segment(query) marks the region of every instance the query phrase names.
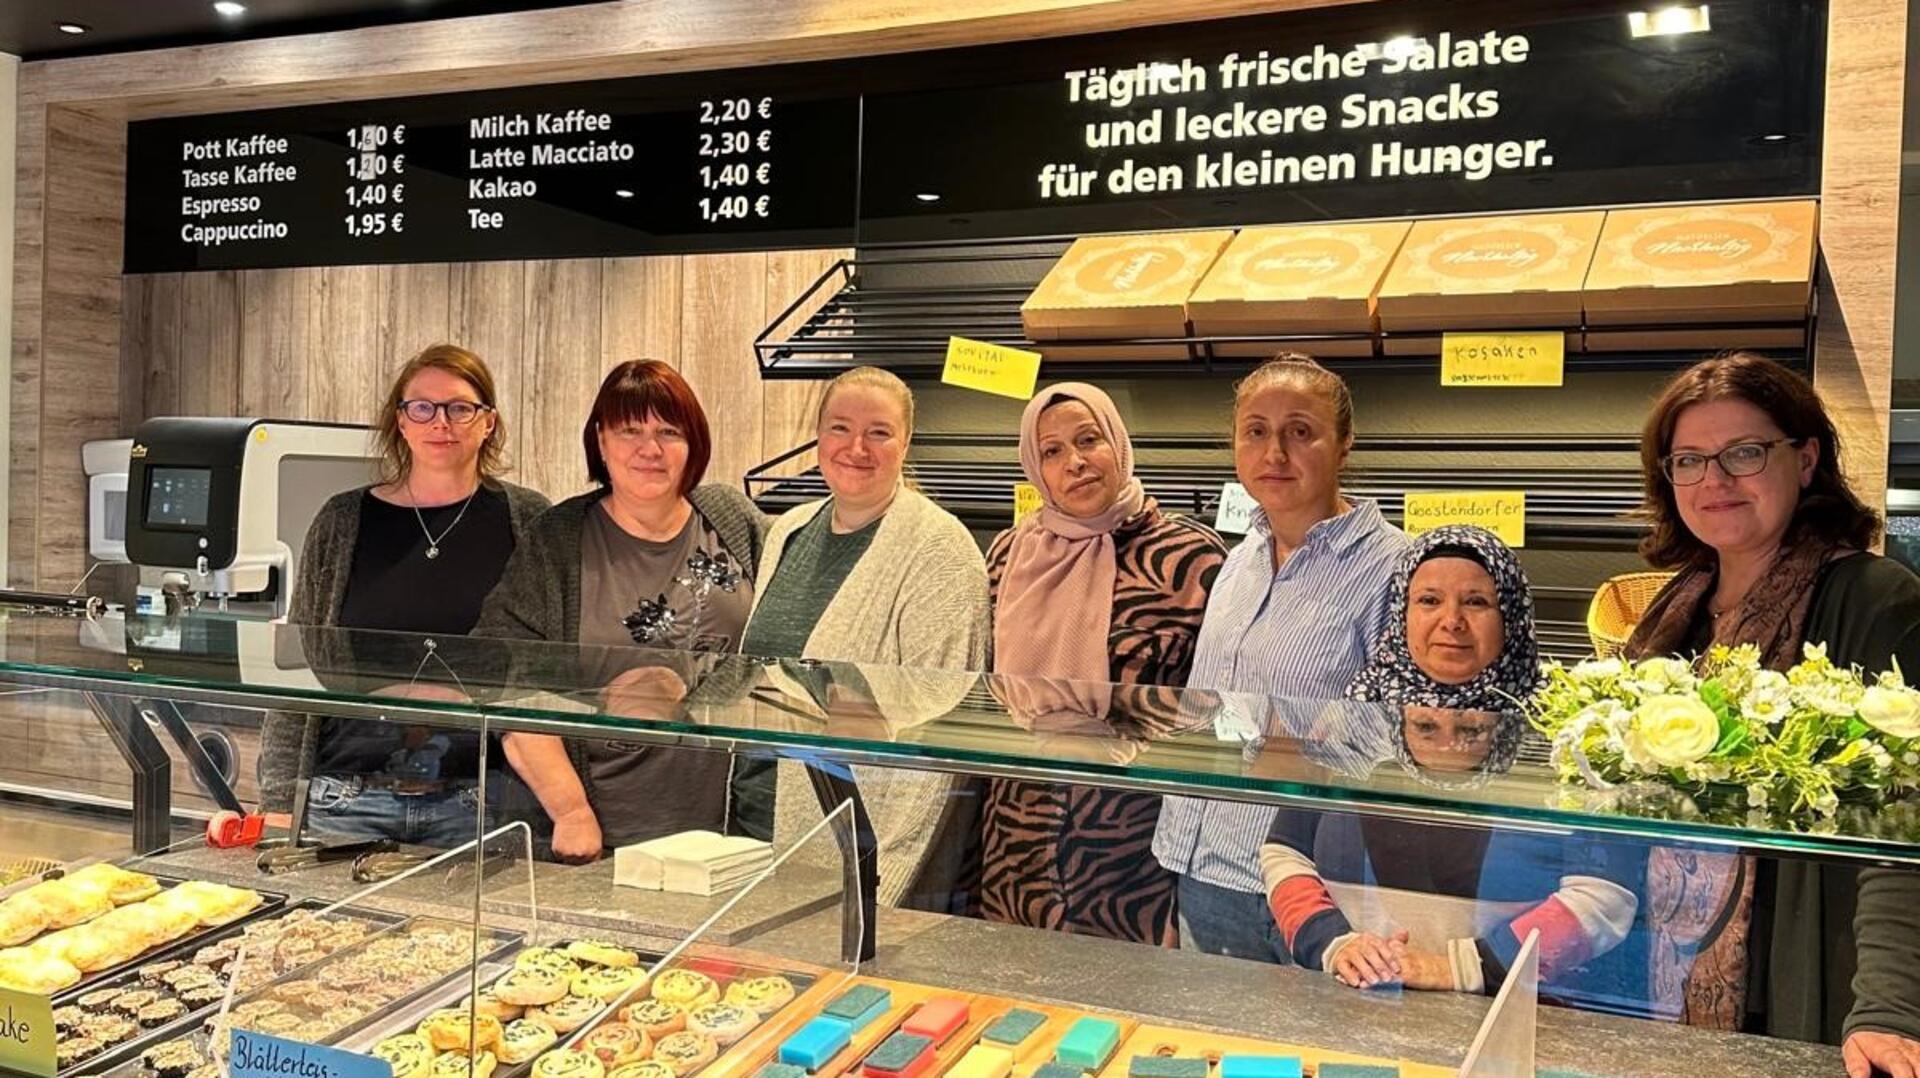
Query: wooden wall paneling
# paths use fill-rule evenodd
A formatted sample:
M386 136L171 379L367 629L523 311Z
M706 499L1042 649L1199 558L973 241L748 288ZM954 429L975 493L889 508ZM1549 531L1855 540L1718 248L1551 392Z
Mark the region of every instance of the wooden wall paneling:
M43 299L43 355L48 374L41 382L41 477L36 508L39 515L34 586L61 590L78 582L84 574L86 493L80 454L83 442L119 434L122 193L125 167L125 123L76 108L48 109L44 255L47 278Z
M1888 471L1889 410L1892 402L1894 288L1897 258L1901 157L1899 139L1888 136L1903 127L1907 6L1894 0L1836 0L1830 5L1820 235L1824 272L1815 360L1815 381L1834 416L1846 453L1842 465L1856 491L1875 507L1884 505Z
M768 460L814 438L816 416L826 380L764 380L762 460ZM763 329L804 294L839 259L852 256L852 250L802 250L769 252ZM797 324L813 314L833 292L825 288L813 301L795 312L786 324ZM789 475L807 467L812 457L807 454L780 470Z
M10 343L9 457L7 583L18 588L33 586L37 542L40 457L44 267L46 134L46 85L49 73L45 65L27 64L20 67L17 86L15 217L12 339Z
M753 358L752 341L764 324L767 281L767 254L756 252L686 256L683 265L683 285L681 370L701 400L713 427L713 451L705 480L740 487L744 472L762 460L763 390Z
M309 418L326 421L367 423L380 402L386 368L381 350L380 311L380 266L327 267L319 270L311 311L313 348L307 364Z
M312 310L323 272L315 268L246 271L241 278L242 306L239 338L242 361L239 378L238 407L239 414L273 419L302 419L311 417L309 397L310 371L321 362L316 350Z
M510 476L517 483L528 484L531 457L524 403L526 341L525 332L527 267L521 262L478 262L452 265L449 274L449 339L481 356L494 376L498 406L506 426Z
M123 324L131 327L139 335L121 342L122 383L121 430L129 435L142 419L155 415L177 414L180 410L180 347L183 324L183 274L157 274L125 278ZM129 382L137 384L137 392L125 389Z
M587 475L579 441L580 429L600 380L603 263L600 259L534 261L527 264L523 408L525 418L520 454L522 480L557 501L587 489Z
M451 334L451 265L444 263L428 264L385 265L380 267L381 294L380 327L383 375L378 384L383 391L387 380L408 359L430 345L449 341Z
M602 295L602 375L615 364L626 360L652 358L680 367L681 327L682 258L678 256L605 259Z
M176 410L183 415L227 416L238 414L242 302L238 273L232 270L181 274L181 311L178 360L179 384Z

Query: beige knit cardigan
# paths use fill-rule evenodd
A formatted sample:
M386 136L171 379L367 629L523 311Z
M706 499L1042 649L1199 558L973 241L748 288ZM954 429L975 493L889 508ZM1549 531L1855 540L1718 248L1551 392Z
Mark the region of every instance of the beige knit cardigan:
M908 723L932 718L925 701L949 696L953 676L915 676L914 670L978 671L984 669L991 635L985 560L974 538L956 518L919 493L903 485L882 520L871 543L827 607L808 640L802 657L904 668L887 672L864 665L861 671L882 708L913 716ZM911 885L932 840L953 781L948 775L857 765L853 770L874 826L879 848L879 902L897 906ZM775 833L778 846L788 846L823 818L802 765L782 760L777 780ZM777 519L771 528L756 576L756 609L777 573L787 541L828 505L824 499L793 508ZM823 835L808 844L824 858L834 851L832 839Z

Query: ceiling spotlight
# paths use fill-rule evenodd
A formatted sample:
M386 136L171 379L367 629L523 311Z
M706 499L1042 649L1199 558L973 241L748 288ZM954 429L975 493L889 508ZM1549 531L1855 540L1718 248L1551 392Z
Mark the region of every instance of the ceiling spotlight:
M91 28L87 25L75 22L55 22L56 29L64 34L79 35L89 32Z
M937 193L924 192L915 194L916 199L923 203L932 203L940 201L941 195Z
M245 5L234 0L216 0L212 5L214 11L224 17L233 18L244 14L247 10Z
M1790 136L1784 133L1771 133L1762 136L1762 141L1769 142L1778 142L1787 141Z
M1708 5L1674 5L1660 8L1652 12L1630 12L1628 17L1631 36L1637 38L1707 32L1710 28Z
M615 196L625 199L629 199L634 197L634 192L629 189L622 188L614 190Z

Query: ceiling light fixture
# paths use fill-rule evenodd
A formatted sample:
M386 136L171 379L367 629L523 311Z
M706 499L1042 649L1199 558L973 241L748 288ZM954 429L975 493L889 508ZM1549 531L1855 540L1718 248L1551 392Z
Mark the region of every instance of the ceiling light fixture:
M1790 136L1784 133L1771 133L1762 136L1762 141L1771 142L1778 142L1787 141Z
M622 188L614 190L615 196L625 199L629 199L634 197L634 192L629 189Z
M932 203L940 201L942 196L938 193L924 192L915 194L917 200L924 203Z
M1703 5L1672 5L1650 12L1632 12L1628 14L1629 28L1632 37L1670 36L1710 31L1709 6Z
M89 32L91 28L87 25L68 21L54 23L57 30L63 33L71 35L80 35Z
M234 18L244 14L247 10L244 4L231 0L216 0L212 5L214 11L223 17Z

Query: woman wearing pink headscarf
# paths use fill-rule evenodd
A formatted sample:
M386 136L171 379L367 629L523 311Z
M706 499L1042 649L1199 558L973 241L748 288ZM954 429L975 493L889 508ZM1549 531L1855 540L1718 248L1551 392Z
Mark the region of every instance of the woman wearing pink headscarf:
M1120 739L1145 733L1154 721L1152 695L1112 694L1099 683L1178 686L1185 682L1211 585L1225 559L1226 546L1215 532L1193 520L1163 514L1134 477L1130 437L1110 397L1091 384L1061 383L1038 392L1023 414L1020 449L1025 478L1040 491L1045 507L996 537L987 556L994 621L993 673L1063 681L1004 679L998 690L1016 719L1040 731L1081 729ZM1059 784L992 779L984 798L980 913L990 920L1152 943L1171 939L1175 877L1158 865L1150 849L1161 803L1156 796Z

